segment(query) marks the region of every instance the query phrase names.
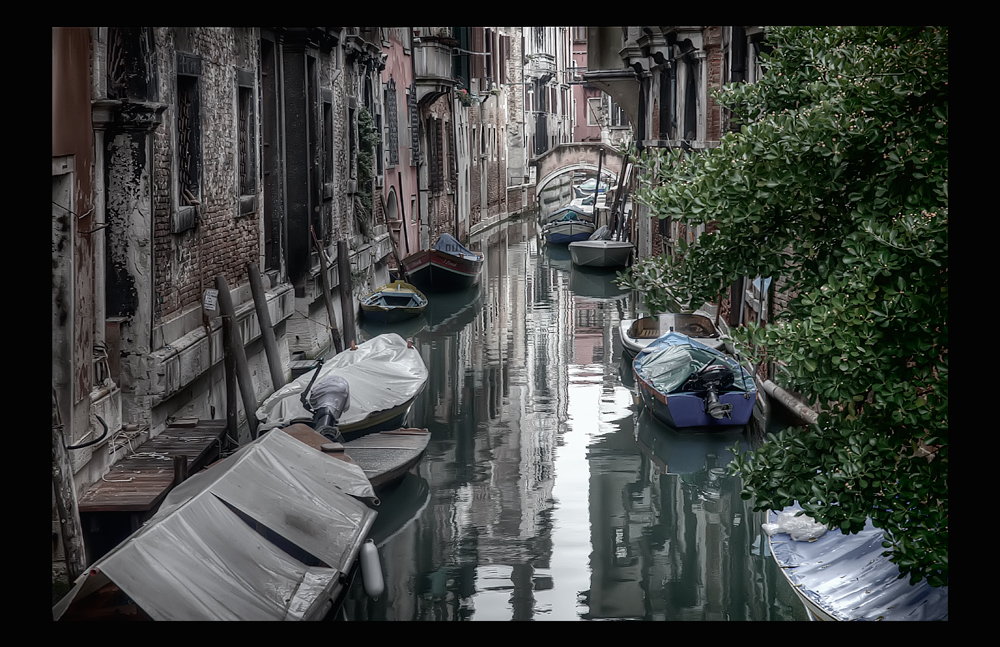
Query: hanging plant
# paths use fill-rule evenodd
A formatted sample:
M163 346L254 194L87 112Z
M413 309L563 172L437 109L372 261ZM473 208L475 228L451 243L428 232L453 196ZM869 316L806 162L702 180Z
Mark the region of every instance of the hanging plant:
M373 181L375 177L374 154L381 140L380 136L375 127L373 118L365 105L360 107L358 114L358 129L359 137L357 183L358 187L355 208L356 219L363 235L370 239L373 233L374 203L374 188Z
M474 98L466 89L462 88L457 91L456 94L459 100L463 105L467 106L471 106L474 102Z

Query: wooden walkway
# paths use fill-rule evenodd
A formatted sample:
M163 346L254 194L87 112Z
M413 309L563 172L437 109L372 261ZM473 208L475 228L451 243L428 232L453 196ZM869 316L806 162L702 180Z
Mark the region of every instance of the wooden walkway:
M226 420L198 420L193 426L178 423L164 430L161 434L137 447L132 454L114 464L106 475L83 493L78 502L80 513L107 512L146 512L156 509L174 485L174 456L187 456L187 474L194 474L219 457L226 424Z

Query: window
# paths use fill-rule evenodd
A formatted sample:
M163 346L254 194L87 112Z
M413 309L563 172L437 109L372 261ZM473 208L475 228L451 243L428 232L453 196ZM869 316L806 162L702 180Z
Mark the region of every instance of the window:
M398 128L397 105L396 88L394 79L390 78L385 93L385 102L386 116L388 127L388 166L393 167L398 166L399 162L398 155Z
M439 191L443 189L443 134L440 120L433 118L429 121L428 143L430 148L430 161L429 165L430 177L429 188L434 191Z
M415 166L419 164L420 155L419 134L419 115L417 103L415 81L408 90L408 107L410 134L411 144L410 148L411 156L411 166Z
M255 157L256 145L256 122L254 92L254 74L247 70L237 69L238 123L238 162L239 216L256 213L256 161Z
M572 27L572 40L579 42L587 42L587 27Z
M592 97L587 99L587 126L601 126L601 121L600 117L602 110L602 97Z
M260 42L261 96L261 114L262 128L261 132L262 192L264 247L264 269L268 271L280 270L281 261L281 236L282 232L281 209L282 184L281 179L280 132L278 126L278 86L277 71L280 65L277 56L277 49L273 34L262 34Z
M332 91L324 89L322 110L323 114L323 161L323 200L329 200L333 198L334 166L334 142Z
M609 126L616 127L628 126L629 124L628 120L621 106L615 102L613 98L610 98L609 122Z
M200 90L201 58L193 55L177 52L177 63L176 126L177 140L176 210L172 226L172 233L178 233L194 227L197 221L196 207L201 203L201 135L200 112Z

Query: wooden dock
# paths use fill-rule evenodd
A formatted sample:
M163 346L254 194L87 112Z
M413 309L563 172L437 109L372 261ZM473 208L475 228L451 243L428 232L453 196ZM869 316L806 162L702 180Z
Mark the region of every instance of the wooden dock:
M92 561L96 561L123 541L155 513L166 496L179 481L175 476L175 457L186 456L186 475L194 474L219 458L226 429L226 420L188 420L175 422L156 437L141 444L128 456L112 465L108 473L80 495L78 503L88 557Z
M111 512L143 513L155 510L175 484L174 457L187 456L186 474L194 474L219 457L226 426L226 420L198 420L193 424L178 423L165 429L161 434L137 447L133 453L114 464L107 474L84 492L78 502L80 513Z

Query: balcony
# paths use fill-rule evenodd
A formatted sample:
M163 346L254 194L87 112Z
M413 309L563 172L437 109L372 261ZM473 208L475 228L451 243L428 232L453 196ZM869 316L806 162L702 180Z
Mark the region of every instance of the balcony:
M449 92L454 86L451 52L453 46L457 45L457 41L448 37L425 36L413 42L413 55L418 102L423 102L428 98L432 99Z

